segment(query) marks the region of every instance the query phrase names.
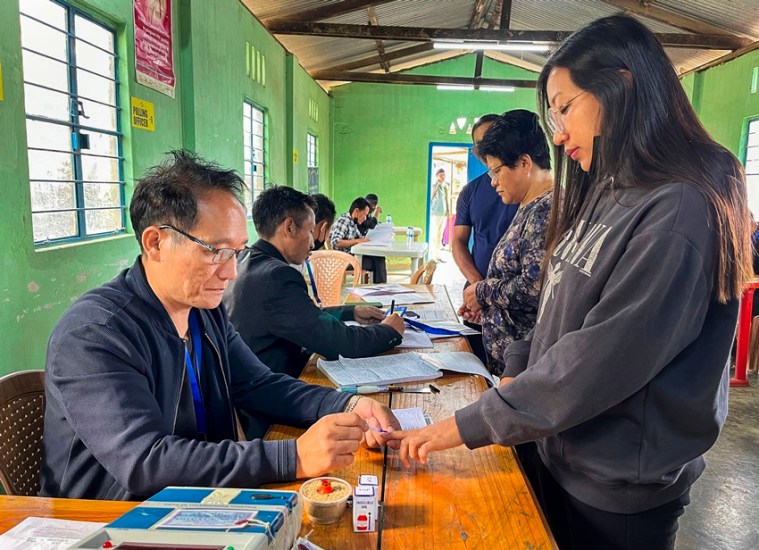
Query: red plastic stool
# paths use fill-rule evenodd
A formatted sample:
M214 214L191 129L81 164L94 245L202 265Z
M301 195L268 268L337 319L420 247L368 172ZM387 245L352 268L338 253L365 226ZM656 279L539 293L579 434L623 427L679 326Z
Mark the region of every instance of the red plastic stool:
M750 341L752 318L753 298L755 290L759 287L759 280L755 280L748 283L741 299L739 313L737 329L735 376L730 379L730 386L735 387L748 386L747 372L748 354Z

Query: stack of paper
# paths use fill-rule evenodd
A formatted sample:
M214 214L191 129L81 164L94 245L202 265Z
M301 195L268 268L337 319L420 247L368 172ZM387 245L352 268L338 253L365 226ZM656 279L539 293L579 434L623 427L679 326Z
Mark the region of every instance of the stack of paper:
M378 224L367 232L366 237L370 241L365 245L376 246L388 246L394 241L394 228L393 224L383 223L385 224Z
M432 295L426 292L415 292L411 289L397 284L381 284L377 285L350 288L347 292L360 296L368 301L379 302L384 306L388 306L394 301L396 305L404 305L424 303L432 303L435 301Z
M317 360L317 366L335 385L342 387L349 387L365 385L379 385L437 379L443 375L434 365L422 360L418 353L412 352L407 353L354 359L341 357L335 361Z
M490 385L497 385L498 380L488 372L482 363L474 354L467 352L453 352L422 354L411 352L401 354L355 359L341 357L335 361L317 360L317 367L338 387L352 387L366 385L383 385L436 379L442 376L442 370L483 376Z

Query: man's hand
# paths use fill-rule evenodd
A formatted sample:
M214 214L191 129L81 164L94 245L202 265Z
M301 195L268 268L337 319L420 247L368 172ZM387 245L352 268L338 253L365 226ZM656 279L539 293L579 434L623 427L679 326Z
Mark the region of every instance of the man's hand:
M429 453L449 449L463 444L463 443L453 416L445 420L418 430L389 432L385 437L389 445L395 440L400 440L399 458L406 467L410 466L410 459L423 464L427 462Z
M463 292L463 303L466 307L472 314L476 314L481 311L482 307L477 300L476 295L476 289L479 284L479 282L466 287Z
M396 441L388 441L389 434L401 429L400 423L390 409L384 405L374 400L367 397L361 397L356 404L353 412L358 414L369 426L383 430L382 432L370 429L365 433L366 443L368 447L379 447L384 446L387 442L390 447L397 449L401 444Z
M399 315L395 313L384 318L381 323L390 326L394 329L401 335L405 332L405 324L403 320Z
M379 218L383 211L381 207L380 206L376 206L375 210L374 208L373 216L378 219L380 219Z
M353 244L359 244L367 242L369 242L369 239L365 237L360 238L356 239L355 239Z
M352 463L364 436L364 432L368 430L367 422L354 412L328 415L321 418L296 440L297 462L296 474L298 478L319 476L331 471L345 467Z
M363 325L373 324L377 324L381 322L385 319L385 315L383 311L375 307L367 306L356 306L354 309L354 320Z

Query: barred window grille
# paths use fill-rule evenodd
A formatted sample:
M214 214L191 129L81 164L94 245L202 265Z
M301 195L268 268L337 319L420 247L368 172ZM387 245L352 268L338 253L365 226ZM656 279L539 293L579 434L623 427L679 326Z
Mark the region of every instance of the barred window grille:
M33 235L36 247L71 240L77 240L125 232L125 206L119 98L118 61L115 31L65 3L54 0L19 0L20 20Z

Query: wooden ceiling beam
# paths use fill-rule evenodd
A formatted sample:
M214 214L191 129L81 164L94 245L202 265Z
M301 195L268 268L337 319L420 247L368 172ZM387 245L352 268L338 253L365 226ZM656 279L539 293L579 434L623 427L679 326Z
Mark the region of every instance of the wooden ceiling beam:
M380 66L386 73L390 72L390 66L388 61L385 56L385 52L384 45L382 40L376 40L375 42L378 54L380 61ZM375 10L373 6L367 6L367 12L368 16L370 25L377 26L379 25Z
M384 60L387 62L400 59L427 52L434 50L431 42L414 45L410 47L384 52ZM382 58L377 54L346 63L317 70L327 70L339 72L353 70L379 64L381 65Z
M396 0L343 0L342 2L336 3L290 15L285 18L269 18L263 22L267 26L271 23L285 20L296 21L317 21L349 13L360 10L369 6L375 6L391 2Z
M475 4L472 10L472 12L468 26L471 29L475 28L479 28L484 20L488 5L490 0L476 0Z
M732 34L722 28L673 11L665 8L654 5L650 2L643 2L639 0L601 0L606 4L619 8L630 14L640 16L691 32L699 34L726 35Z
M386 83L395 84L450 85L487 86L510 86L518 88L535 88L536 82L532 80L520 80L485 78L454 77L448 76L417 75L402 73L365 73L324 70L311 72L310 76L315 80L325 80L351 82Z
M519 41L557 43L561 42L571 35L572 31L543 31L431 28L396 26L382 26L286 21L267 23L267 28L274 34L301 35L380 40L426 41L437 40ZM654 34L665 47L675 47L705 49L732 50L742 47L750 43L750 39L727 35L703 34L658 33Z

